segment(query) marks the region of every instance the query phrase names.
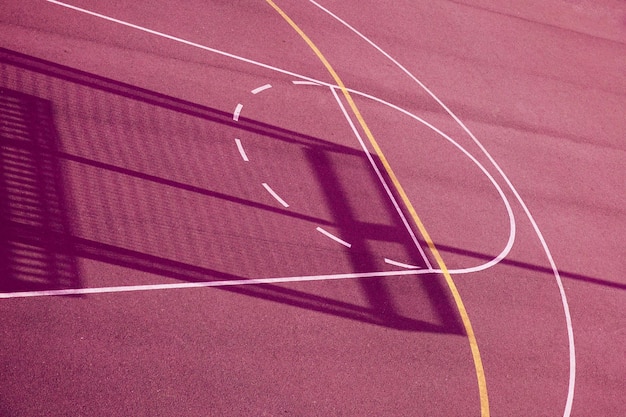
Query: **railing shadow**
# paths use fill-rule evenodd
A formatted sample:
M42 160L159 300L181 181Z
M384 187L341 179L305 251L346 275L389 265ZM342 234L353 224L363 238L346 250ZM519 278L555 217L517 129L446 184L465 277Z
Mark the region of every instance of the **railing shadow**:
M246 279L236 274L148 253L142 250L113 243L96 235L90 236L74 231L74 220L78 215L69 208L68 200L73 190L67 185L61 165L68 163L77 164L107 175L115 175L121 183L131 181L157 185L282 216L337 228L354 245L347 255L354 270L375 271L376 267L372 261L371 241L385 241L403 244L406 252L414 254L413 264L424 267L423 261L415 252L392 205L382 187L378 186L378 198L392 224L383 225L359 221L349 201L345 180L340 174L339 166L345 158L359 161L371 182L378 183L362 151L314 137L245 118L234 123L231 114L142 89L0 48L0 63L3 71L9 67L21 74L20 83L28 83L29 76L54 79L68 86L84 88L139 102L220 125L232 127L297 146L302 149L332 215L330 220L257 202L231 193L221 192L125 166L124 162L104 161L64 151L62 138L55 126L53 106L68 99L63 95L44 98L16 90L19 86L0 78L0 198L0 274L0 292L10 292L49 289L78 288L84 285L78 266L78 259L84 258L184 281L201 281ZM411 331L464 334L455 308L440 277L430 276L413 282L427 298L438 320L423 320L416 309L399 308L388 279L372 278L358 281L367 305L326 297L279 285L218 287L223 290L371 324ZM441 246L441 250L456 251L480 259L491 259L488 255ZM515 266L548 273L546 268L504 260ZM574 277L597 283L602 281L589 277Z
M54 126L51 103L46 100L2 88L0 96L0 236L0 262L1 268L0 291L10 291L57 288L72 288L82 286L78 272L70 224L67 214L65 192L58 160L58 136ZM65 248L62 252L56 249Z
M4 70L10 67L18 73L19 82L2 86L3 107L0 117L8 128L2 130L3 157L2 162L2 226L3 230L2 259L5 266L0 285L3 292L49 289L75 288L89 284L82 282L77 266L77 259L85 258L185 281L203 281L245 278L229 273L137 250L127 243L123 246L113 243L110 236L86 236L71 229L72 223L80 220L80 214L71 211L66 204L74 190L68 185L60 166L69 163L78 164L100 172L100 178L116 175L118 186L130 181L158 185L244 206L260 211L334 227L350 239L355 247L349 254L350 262L356 270L376 271L368 241L379 240L398 242L407 238L398 219L391 225L372 224L357 221L349 204L333 158L356 158L375 183L375 178L362 151L317 138L245 118L234 123L231 114L145 90L4 49L0 51L0 62ZM195 185L127 167L122 159L113 157L106 161L66 152L54 122L53 105L67 105L65 91L76 91L76 86L110 94L122 100L133 100L178 114L182 114L285 142L303 149L332 213L332 221L256 202L228 193L214 191ZM374 278L359 281L367 305L312 294L279 285L261 285L220 288L224 290L373 324L407 330L461 334L462 329L442 283L433 276L424 287L429 295L436 299L437 314L442 320L432 323L397 309L387 280ZM24 91L43 79L63 83L62 92L44 92L47 99L15 90L22 82ZM397 219L397 214L379 186L379 196L391 218ZM32 204L24 206L18 195L30 192ZM24 276L24 264L39 262L36 271L31 267L29 276ZM18 100L23 112L16 116L11 103ZM26 155L18 168L14 168L17 152ZM11 130L16 122L23 129L17 134ZM74 131L87 131L85 126L70 126ZM105 193L105 179L100 179L101 193ZM417 257L412 263L422 266L423 261ZM104 223L116 220L111 218L99 220ZM24 217L36 217L36 224ZM415 252L415 248L407 248L407 253ZM115 217L115 208L108 215Z

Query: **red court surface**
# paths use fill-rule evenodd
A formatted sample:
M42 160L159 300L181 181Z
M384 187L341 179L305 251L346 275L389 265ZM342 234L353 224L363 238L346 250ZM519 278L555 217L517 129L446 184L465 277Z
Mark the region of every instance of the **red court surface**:
M0 416L626 416L626 294L624 237L626 229L626 3L617 0L527 1L506 5L490 0L414 2L327 1L165 2L6 0L0 10L0 315Z

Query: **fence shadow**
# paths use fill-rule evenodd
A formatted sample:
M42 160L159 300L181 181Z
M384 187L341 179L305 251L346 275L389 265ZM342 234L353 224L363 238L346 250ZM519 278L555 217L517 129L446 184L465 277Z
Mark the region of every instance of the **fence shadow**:
M75 249L71 238L72 234L67 210L58 157L58 135L55 129L50 101L3 88L0 95L0 206L0 265L1 270L0 291L17 291L24 290L80 287L81 283L77 268Z
M204 281L246 279L235 274L169 257L156 255L126 242L122 245L114 239L114 229L106 229L100 234L77 232L76 224L84 214L77 213L70 207L71 196L76 190L67 184L63 166L73 164L97 171L102 190L93 191L105 193L107 178L115 176L118 186L132 182L148 186L153 185L229 203L266 213L334 227L354 245L347 256L355 271L374 271L377 267L372 261L371 241L401 243L407 253L414 253L412 263L424 268L423 261L407 237L402 224L382 187L378 186L378 199L391 223L386 225L365 222L359 219L350 203L346 181L341 175L340 165L345 161L360 164L372 183L378 183L364 152L325 140L245 118L234 123L231 114L118 82L0 48L0 64L2 71L17 74L11 82L6 75L0 79L0 292L77 288L90 285L81 278L78 259L84 258L184 281ZM217 125L235 128L301 148L323 195L324 203L331 211L331 220L258 202L228 192L211 190L199 185L132 167L124 162L124 151L105 160L67 151L63 145L63 137L55 123L54 105L65 106L71 91L76 94L77 88L108 94L123 100L131 100L176 114L191 116ZM407 309L386 278L371 278L358 281L366 305L309 293L283 285L257 285L218 287L223 290L372 324L410 331L463 334L463 328L442 278L435 275L413 280L411 286L425 297L436 319L427 320L420 316L424 306ZM48 79L53 80L59 90L35 95L31 85ZM441 250L465 254L478 259L491 259L490 255L441 246ZM514 266L549 273L546 268L504 260ZM596 278L577 276L573 278L606 285ZM116 207L109 208L110 217L116 217ZM87 130L85 126L71 126L76 131ZM113 222L114 218L101 218L100 223ZM120 151L112 147L108 154ZM564 271L563 277L574 277Z

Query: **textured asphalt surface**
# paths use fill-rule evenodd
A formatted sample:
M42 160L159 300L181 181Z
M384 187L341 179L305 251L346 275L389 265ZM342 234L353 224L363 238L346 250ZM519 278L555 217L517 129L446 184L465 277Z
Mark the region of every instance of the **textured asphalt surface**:
M512 5L486 0L423 2L326 1L319 3L377 45L379 51L313 2L275 2L316 46L348 89L361 120L319 57L268 2L182 2L67 1L98 16L42 0L6 1L0 9L0 193L2 222L0 232L0 416L157 416L625 416L623 380L626 373L625 270L626 192L626 6L621 0L528 2ZM474 333L483 368L478 373L462 314L428 240L437 248L460 296ZM429 236L420 233L397 185L401 185ZM420 81L457 117L457 121L420 85ZM361 121L367 125L380 151L369 140ZM487 391L478 390L483 376Z

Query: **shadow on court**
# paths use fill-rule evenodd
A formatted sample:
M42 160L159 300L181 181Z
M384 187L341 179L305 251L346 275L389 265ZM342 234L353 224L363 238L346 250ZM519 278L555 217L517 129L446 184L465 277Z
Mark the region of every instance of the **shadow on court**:
M19 291L58 288L71 288L80 287L81 283L77 268L76 253L71 231L58 156L58 137L53 123L52 104L48 101L7 89L0 89L0 104L0 223L0 291Z
M134 87L0 48L0 63L4 71L11 67L15 80L0 79L0 131L2 146L0 153L0 184L1 212L0 263L1 267L0 292L77 288L91 285L81 278L78 259L84 258L184 281L194 282L246 279L241 276L200 265L181 257L159 256L148 252L145 247L171 238L149 230L150 224L135 225L134 235L121 240L118 219L125 212L119 204L133 205L137 187L163 186L183 193L246 207L255 211L336 227L353 246L347 255L354 271L376 271L371 244L376 241L402 243L407 253L416 253L416 248L407 243L406 232L384 190L379 186L378 202L384 205L392 225L372 224L359 220L347 198L346 179L341 177L340 161L356 158L370 176L372 184L377 182L363 152L320 139L244 118L235 123L230 114ZM268 205L222 190L213 190L129 164L135 150L130 143L124 150L98 142L97 133L75 121L68 129L83 141L84 152L78 154L67 151L55 120L54 106L66 106L69 101L88 112L90 107L81 102L81 95L90 91L109 94L115 99L137 101L174 115L182 114L220 125L232 127L301 147L333 217L329 220ZM398 292L391 288L389 279L371 278L357 281L367 305L359 305L349 300L313 294L280 285L257 285L217 287L222 290L359 321L404 330L456 334L463 334L463 328L443 282L437 275L412 280L415 289L425 295L437 320L423 320L416 309L406 308L406 299L400 302ZM96 173L95 188L87 191L68 184L63 167L70 163ZM121 120L133 122L133 110L96 109L104 123L115 124ZM56 86L43 98L22 92L43 79L49 79ZM71 203L77 192L95 206L107 206L105 211L78 212ZM517 263L515 266L546 272L545 268ZM172 238L169 245L186 247L187 243ZM417 253L412 260L416 266L426 267ZM461 251L478 259L491 258L486 255ZM98 152L108 154L107 161L97 157ZM444 251L457 251L461 249L442 247ZM81 222L91 223L91 227L79 226ZM176 163L156 160L155 164ZM170 202L174 207L185 202ZM594 278L576 277L593 282Z
M399 219L392 225L370 224L357 219L346 199L346 191L337 165L344 158L355 159L376 181L363 152L323 140L243 118L235 124L232 115L5 50L0 50L3 71L12 69L13 80L2 80L2 169L1 176L3 241L2 246L3 273L0 288L4 292L76 288L91 285L81 279L78 260L84 258L184 281L240 280L244 277L172 257L157 256L145 250L137 239L140 234L151 244L172 238L166 235L151 239L150 224L143 224L133 233L130 222L123 223L124 206L137 203L118 195L131 184L148 187L154 185L251 208L259 211L334 227L354 245L347 255L354 271L374 271L378 269L372 261L371 241L402 242L406 237ZM126 162L142 149L107 147L90 126L82 125L79 117L73 118L70 126L64 125L61 133L55 121L54 106L78 105L79 111L90 112L104 124L124 124L152 117L121 109L83 97L96 91L104 93L116 100L137 101L174 114L183 114L221 125L234 127L302 148L332 214L332 220L328 220L260 203L232 193L212 190L145 170L136 169ZM439 321L432 322L398 309L396 297L384 278L358 280L366 305L360 305L349 300L313 294L279 285L219 287L223 290L360 321L405 330L462 334L462 327L441 281L435 276L422 282L413 280L427 295ZM97 172L95 186L90 190L68 183L66 170L69 163ZM79 154L65 151L64 134L79 137L86 151ZM78 211L76 199L88 200L97 208L109 205L105 210ZM386 207L389 217L397 219L397 214L381 188L378 198ZM44 92L28 95L19 89L33 92L32 84L44 85ZM131 236L120 238L120 229L126 229ZM423 261L418 257L411 262L424 268ZM97 158L103 147L108 159ZM187 244L172 237L174 246ZM407 248L407 252L415 252L416 248Z

